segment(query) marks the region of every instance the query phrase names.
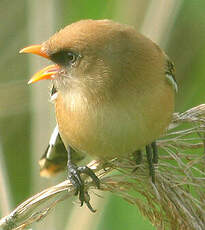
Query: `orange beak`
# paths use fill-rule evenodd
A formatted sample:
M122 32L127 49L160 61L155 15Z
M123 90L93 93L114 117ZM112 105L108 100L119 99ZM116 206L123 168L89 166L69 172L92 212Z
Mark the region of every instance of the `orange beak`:
M54 78L57 73L59 72L60 68L58 65L54 64L46 67L34 74L30 80L29 80L28 84L30 84L39 81L39 80L50 79ZM38 55L48 59L50 59L48 55L44 52L41 50L42 46L40 45L33 45L26 47L22 49L21 49L19 53L30 53Z

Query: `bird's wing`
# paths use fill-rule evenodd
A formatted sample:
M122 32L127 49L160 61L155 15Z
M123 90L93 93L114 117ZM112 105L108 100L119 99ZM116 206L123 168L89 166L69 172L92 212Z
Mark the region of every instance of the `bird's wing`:
M175 92L178 92L178 87L177 82L175 76L175 68L173 62L169 59L167 57L166 64L166 71L165 69L166 78L168 81L172 86L174 88Z
M58 126L56 125L55 129L53 131L48 145L44 153L39 162L40 168L40 175L43 177L49 177L54 175L59 172L64 170L66 167L68 158L66 149L63 143L58 130ZM71 156L74 163L77 163L84 159L84 157L81 153L75 152L71 147Z
M52 102L56 99L58 94L57 90L54 85L52 85L50 91L50 101Z

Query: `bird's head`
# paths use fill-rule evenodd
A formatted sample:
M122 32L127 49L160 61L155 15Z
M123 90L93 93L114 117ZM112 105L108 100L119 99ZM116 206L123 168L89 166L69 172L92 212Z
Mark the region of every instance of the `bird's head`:
M29 81L30 84L45 79L52 79L57 89L62 90L67 88L80 86L97 91L101 91L105 92L105 89L111 92L113 87L117 88L119 83L123 86L123 82L126 78L130 78L129 73L134 76L136 72L136 68L138 68L138 75L143 67L145 72L147 67L143 64L147 62L147 56L143 43L146 43L146 39L142 39L142 35L136 32L133 27L117 23L110 20L82 20L67 26L52 36L46 41L39 45L31 45L21 50L20 53L33 53L48 59L54 62L54 64L46 67L35 74Z
M46 41L39 45L33 45L26 47L19 52L22 53L33 53L53 61L55 64L46 67L38 72L30 79L28 83L33 83L45 79L54 79L62 84L65 84L72 80L74 82L78 82L79 78L81 83L89 82L91 84L105 84L106 81L112 81L114 72L118 72L121 67L120 65L125 54L125 48L127 54L128 50L127 37L129 36L127 31L129 27L123 27L119 24L109 20L83 20L69 25L55 34Z

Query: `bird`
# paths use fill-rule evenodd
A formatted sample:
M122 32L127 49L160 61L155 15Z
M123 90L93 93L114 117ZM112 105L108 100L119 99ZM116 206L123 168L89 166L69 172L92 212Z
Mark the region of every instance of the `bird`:
M175 68L173 63L161 48L153 41L140 33L132 26L105 19L99 20L87 19L72 23L51 36L48 40L40 44L28 46L22 49L19 53L32 53L51 60L53 64L46 67L38 72L29 80L29 84L48 78L52 83L51 98L54 104L58 130L55 134L60 136L67 152L67 161L68 177L76 189L76 194L81 202L81 207L85 201L90 211L95 211L91 206L87 198L88 194L84 187L84 182L80 174L85 173L91 177L98 188L100 187L100 181L93 171L86 166L78 166L73 162L71 152L79 152L97 159L108 160L114 157L125 156L132 153L141 159L142 149L146 149L149 172L153 182L155 183L154 163L157 163L158 159L156 140L165 133L171 120L175 105L175 94L178 89L175 77Z

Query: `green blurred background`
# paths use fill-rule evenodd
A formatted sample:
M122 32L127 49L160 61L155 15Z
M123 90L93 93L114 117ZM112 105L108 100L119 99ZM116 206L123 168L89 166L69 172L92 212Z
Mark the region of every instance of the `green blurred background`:
M66 178L65 173L49 180L39 177L38 161L48 142L50 133L55 124L54 113L52 105L48 103L48 82L42 82L31 87L27 85L28 77L47 63L38 57L19 55L18 51L25 46L31 44L37 44L45 40L56 31L69 23L86 18L98 19L107 18L133 25L140 31L158 43L166 52L175 63L177 72L176 78L179 84L179 92L176 98L176 111L182 111L205 102L205 0L191 0L187 1L175 0L84 0L30 0L12 1L0 0L0 7L0 140L0 215L5 215L25 199L46 187L56 184ZM78 204L72 204L68 201L61 203L52 214L41 222L33 225L31 229L67 230L71 229L110 230L127 230L140 229L147 230L156 229L145 218L141 216L138 210L120 198L103 193L104 199L92 196L93 204L98 210L97 214L92 214L85 208L80 208Z

